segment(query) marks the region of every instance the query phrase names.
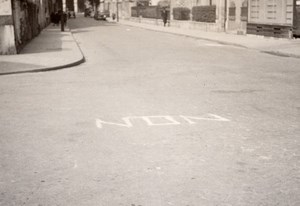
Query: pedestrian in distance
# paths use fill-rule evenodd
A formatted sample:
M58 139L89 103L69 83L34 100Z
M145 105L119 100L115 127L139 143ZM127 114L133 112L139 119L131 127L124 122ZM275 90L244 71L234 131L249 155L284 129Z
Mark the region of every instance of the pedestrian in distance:
M58 26L60 21L60 13L58 12L57 11L54 15L54 25Z
M55 13L53 12L51 12L50 16L50 20L53 25L54 27L55 25Z
M63 15L64 25L68 24L67 23L68 16L66 12L63 12Z
M168 17L168 13L166 9L167 8L163 8L162 13L162 19L164 24L164 28L166 26Z

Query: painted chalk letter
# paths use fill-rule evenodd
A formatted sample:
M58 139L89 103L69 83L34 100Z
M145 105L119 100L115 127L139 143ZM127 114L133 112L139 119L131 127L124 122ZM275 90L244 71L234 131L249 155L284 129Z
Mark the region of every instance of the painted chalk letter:
M149 125L147 126L156 126L171 125L178 125L181 123L177 121L172 117L170 116L142 116L144 117L140 117ZM159 123L154 123L151 121L151 117L152 119L157 118L164 119L168 121L169 122Z
M96 125L98 128L102 128L103 126L103 124L115 125L118 126L125 127L129 128L133 126L129 119L129 117L124 117L126 118L122 118L124 122L124 124L120 123L106 122L102 120L98 119L96 119Z
M186 116L180 115L180 117L187 121L190 124L196 124L196 121L195 120L213 121L230 121L230 120L217 115L212 114L208 114L206 115L205 115L201 117L190 116Z

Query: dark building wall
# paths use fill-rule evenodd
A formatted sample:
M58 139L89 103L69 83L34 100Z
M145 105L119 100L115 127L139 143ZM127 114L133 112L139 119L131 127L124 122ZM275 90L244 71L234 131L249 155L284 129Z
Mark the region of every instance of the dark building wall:
M43 0L42 3L38 0L12 0L12 11L14 23L14 27L16 47L18 52L32 39L39 34L41 30L49 24L49 17L54 5L51 9L49 5L53 5L53 0Z
M294 18L294 23L293 21L294 27L294 36L299 37L300 37L300 0L296 0L298 1L295 1Z
M74 11L74 0L66 0L66 8L70 11Z
M85 7L84 0L79 0L77 1L78 7L78 12L84 12Z

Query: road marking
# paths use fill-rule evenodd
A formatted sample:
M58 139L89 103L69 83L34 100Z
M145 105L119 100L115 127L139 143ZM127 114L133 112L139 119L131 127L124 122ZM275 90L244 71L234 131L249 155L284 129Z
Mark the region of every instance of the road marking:
M213 114L208 114L206 115L201 117L187 116L180 115L180 117L187 121L190 124L196 124L196 122L192 120L199 120L214 121L231 121L227 119L217 115Z
M104 124L117 125L115 126L127 127L129 128L133 126L130 120L128 120L132 117L125 117L121 119L126 123L124 124L120 123L106 122L102 120L98 119L96 119L96 125L98 128L102 128L103 123Z
M75 159L73 168L76 169L78 167L77 160L76 161Z
M184 122L177 121L173 116L167 115L147 116L134 116L124 117L120 119L124 122L111 122L102 120L98 118L96 120L96 126L101 129L102 127L103 129L103 125L111 125L130 128L134 126L132 122L132 120L137 119L143 120L148 126L161 126L176 125L180 125L184 123L193 124L195 124L200 121L212 121L229 122L230 120L221 116L213 114L204 114L206 115L198 116L189 116L183 115L175 116L178 118L182 120L184 120ZM155 123L153 121L156 119Z
M147 126L157 126L172 125L178 125L181 123L177 121L172 117L170 116L142 116L144 117L140 117L149 125ZM162 123L154 123L151 121L151 117L152 119L157 118L155 119L159 118L168 120L168 122Z

